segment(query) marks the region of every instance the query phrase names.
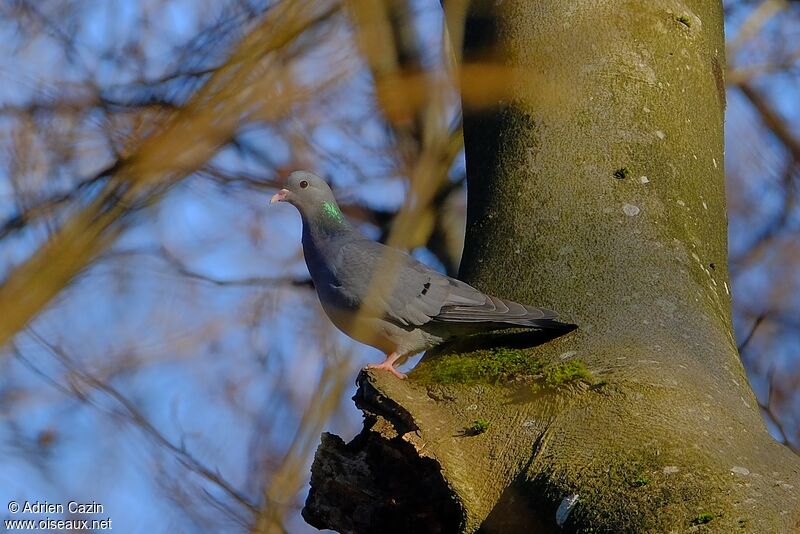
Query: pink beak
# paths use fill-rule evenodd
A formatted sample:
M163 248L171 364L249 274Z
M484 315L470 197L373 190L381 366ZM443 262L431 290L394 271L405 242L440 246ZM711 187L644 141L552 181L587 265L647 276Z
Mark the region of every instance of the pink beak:
M270 204L277 202L285 201L286 198L290 191L286 189L281 189L281 190L271 197Z

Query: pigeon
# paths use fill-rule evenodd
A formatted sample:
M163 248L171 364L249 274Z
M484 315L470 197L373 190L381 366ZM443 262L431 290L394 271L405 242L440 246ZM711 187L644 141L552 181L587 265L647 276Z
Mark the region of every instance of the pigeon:
M561 334L573 330L577 326L553 320L557 315L549 310L522 304L485 294L464 282L440 273L401 251L368 239L353 227L343 215L328 184L321 177L309 172L297 171L288 176L286 187L271 197L270 203L288 202L298 209L302 218L302 245L305 261L323 310L336 327L355 340L377 348L387 354L384 361L366 368L388 370L400 379L406 376L395 368L396 363L451 339L494 330L519 327L549 330Z

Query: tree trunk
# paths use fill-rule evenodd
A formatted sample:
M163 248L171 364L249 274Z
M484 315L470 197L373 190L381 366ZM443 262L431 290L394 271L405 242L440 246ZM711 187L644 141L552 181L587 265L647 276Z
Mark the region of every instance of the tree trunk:
M674 1L489 0L471 3L464 36L464 62L499 62L509 77L509 90L493 108L463 110L469 193L467 238L461 268L461 278L486 292L554 309L581 328L574 333L530 348L509 337L495 337L491 343L505 348L450 347L427 355L405 382L381 372L362 374L355 402L366 414L364 431L347 446L335 436L324 436L312 470L312 488L303 514L311 524L344 532L686 532L792 532L799 527L800 461L767 433L738 356L730 321L723 163L724 69L723 13L720 1Z

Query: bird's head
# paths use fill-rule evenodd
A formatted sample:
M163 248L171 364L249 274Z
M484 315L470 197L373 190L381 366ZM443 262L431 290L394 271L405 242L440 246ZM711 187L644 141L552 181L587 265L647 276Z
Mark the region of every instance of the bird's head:
M289 175L284 188L271 197L270 203L281 202L288 202L296 207L302 214L310 214L321 211L335 218L341 218L342 216L332 192L327 183L317 175L306 171L295 171Z

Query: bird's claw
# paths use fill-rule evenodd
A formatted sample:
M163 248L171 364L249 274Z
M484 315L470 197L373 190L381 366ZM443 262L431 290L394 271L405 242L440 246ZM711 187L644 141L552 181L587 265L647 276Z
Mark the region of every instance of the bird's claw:
M393 363L386 361L378 364L368 364L364 369L380 369L388 371L400 379L405 379L407 375L397 370L393 365Z

